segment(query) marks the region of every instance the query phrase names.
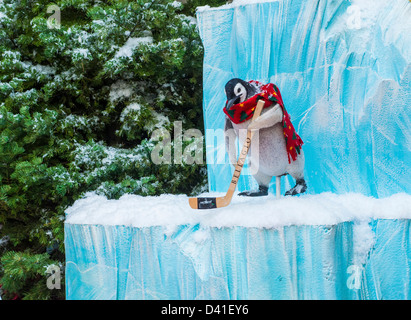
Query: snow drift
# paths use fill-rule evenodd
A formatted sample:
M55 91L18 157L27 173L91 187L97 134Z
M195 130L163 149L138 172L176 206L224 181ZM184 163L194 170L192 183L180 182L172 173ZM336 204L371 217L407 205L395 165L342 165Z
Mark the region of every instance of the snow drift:
M406 219L411 218L411 195L403 193L380 199L353 193L342 195L327 193L316 195L308 195L297 197L283 197L277 200L274 195L258 198L234 196L229 206L215 210L192 210L188 204L188 197L184 195L164 195L156 197L147 197L132 195L125 195L117 200L109 200L103 196L90 193L83 199L76 201L74 205L67 210L66 224L93 225L107 225L116 226L121 225L139 228L158 226L164 227L172 233L174 229L181 225L200 225L204 227L219 228L243 227L258 228L275 228L293 225L334 225L349 221L367 221L381 219ZM207 193L199 196L224 196L219 193Z

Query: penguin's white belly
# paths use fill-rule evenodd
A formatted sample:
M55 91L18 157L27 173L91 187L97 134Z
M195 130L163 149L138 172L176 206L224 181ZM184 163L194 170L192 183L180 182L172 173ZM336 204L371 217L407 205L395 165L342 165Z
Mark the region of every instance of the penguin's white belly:
M279 176L288 172L289 172L289 165L288 158L282 124L281 122L270 127L261 129L254 134L250 149L248 154L248 158L251 166L257 168L257 171L270 176ZM249 121L239 124L233 124L235 130L239 138L240 146L243 146L246 136L246 129L249 123ZM256 143L258 140L258 148L256 148ZM245 129L240 131L238 129Z

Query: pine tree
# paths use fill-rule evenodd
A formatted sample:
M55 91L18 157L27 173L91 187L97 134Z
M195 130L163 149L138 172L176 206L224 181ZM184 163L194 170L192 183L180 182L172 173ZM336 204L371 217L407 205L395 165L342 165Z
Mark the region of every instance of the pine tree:
M4 298L51 299L64 298L64 290L47 290L46 283L48 267L53 265L64 266L64 210L87 192L93 191L115 199L126 193L145 195L158 195L164 193L180 193L191 194L204 190L206 174L205 165L171 164L153 165L150 155L155 143L151 138L155 129L164 128L171 132L175 121L180 121L184 129L195 128L203 130L201 81L203 51L193 16L196 7L206 1L190 1L186 4L169 0L141 1L92 1L64 0L55 2L24 0L0 0L0 281ZM224 1L212 1L217 6Z

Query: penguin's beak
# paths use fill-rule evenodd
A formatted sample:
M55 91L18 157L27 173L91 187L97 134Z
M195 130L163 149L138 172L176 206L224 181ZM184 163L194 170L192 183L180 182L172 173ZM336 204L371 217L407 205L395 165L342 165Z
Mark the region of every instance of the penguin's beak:
M240 95L233 98L234 99L227 100L226 105L226 109L227 111L231 109L232 106L239 103L241 99Z

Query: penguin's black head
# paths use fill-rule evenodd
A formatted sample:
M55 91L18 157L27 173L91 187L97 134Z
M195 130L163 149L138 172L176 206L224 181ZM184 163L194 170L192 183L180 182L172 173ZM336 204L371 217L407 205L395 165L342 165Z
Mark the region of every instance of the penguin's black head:
M243 102L257 93L256 87L245 81L238 78L234 78L226 83L225 88L225 92L227 97L227 101L226 108L229 111L233 104L237 104Z

